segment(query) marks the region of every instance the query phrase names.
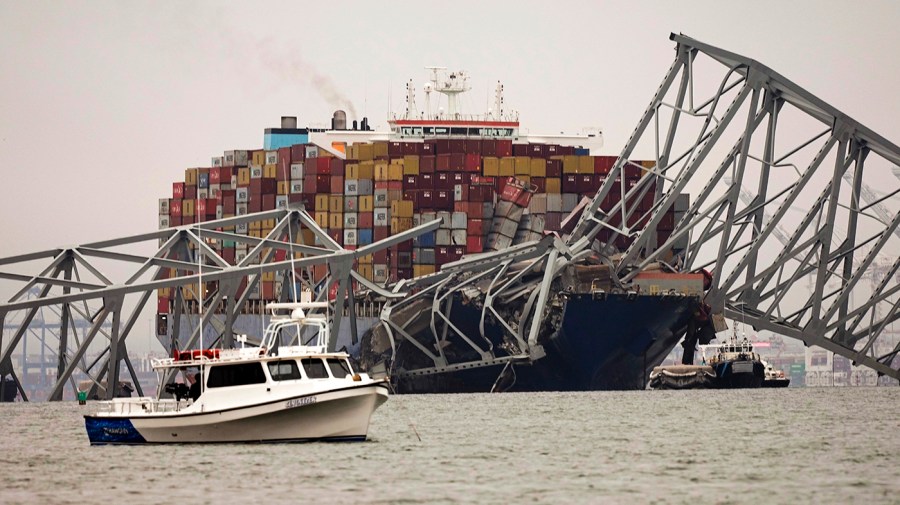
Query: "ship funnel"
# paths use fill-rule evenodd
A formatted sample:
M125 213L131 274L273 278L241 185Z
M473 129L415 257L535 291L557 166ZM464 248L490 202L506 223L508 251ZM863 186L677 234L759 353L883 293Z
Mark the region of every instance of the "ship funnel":
M332 130L346 130L347 119L345 111L341 110L336 110L333 115L332 122Z
M353 120L352 123L352 130L355 131L358 129L358 124L357 120Z
M297 118L293 116L281 116L281 128L286 129L297 129Z
M370 129L368 125L368 121L366 117L363 117L361 123L360 129L363 131L369 131Z

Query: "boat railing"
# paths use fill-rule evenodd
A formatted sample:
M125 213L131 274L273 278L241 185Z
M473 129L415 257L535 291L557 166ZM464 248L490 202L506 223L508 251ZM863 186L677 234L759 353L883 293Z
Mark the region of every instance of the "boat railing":
M157 413L176 412L190 405L192 402L188 400L158 399L150 397L138 397L134 398L119 398L113 401L109 401L99 402L98 412L103 413L126 414L146 414Z

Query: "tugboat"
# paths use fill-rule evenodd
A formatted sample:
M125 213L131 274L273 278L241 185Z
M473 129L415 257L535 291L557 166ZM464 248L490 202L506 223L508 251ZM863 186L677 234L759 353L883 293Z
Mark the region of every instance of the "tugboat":
M330 327L326 315L306 314L307 309L326 308L327 302L269 303L272 316L260 346L235 349L207 349L192 351L175 351L173 358L152 360L152 366L161 375L156 397L118 398L100 403L100 412L85 416L86 429L91 445L120 444L170 443L341 441L362 441L366 439L370 416L388 397L387 379L375 379L353 370L347 354L326 352ZM191 386L181 382L164 383L178 371L184 372ZM315 345L284 345L304 340ZM175 398L163 398L165 392ZM277 313L286 310L287 315Z
M764 361L765 371L765 376L761 387L770 388L775 388L788 387L790 383L790 378L786 377L782 370L777 370L770 364Z
M754 352L751 342L745 337L740 340L733 334L728 340L717 347L716 352L708 361L708 365L712 367L716 374L718 384L720 388L756 388L761 386L765 376L765 366L758 353Z

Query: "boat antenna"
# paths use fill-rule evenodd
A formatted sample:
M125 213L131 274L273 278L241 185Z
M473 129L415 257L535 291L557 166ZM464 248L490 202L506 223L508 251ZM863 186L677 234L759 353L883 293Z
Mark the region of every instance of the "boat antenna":
M203 296L204 287L202 278L203 272L202 268L203 260L203 249L202 228L201 224L202 220L202 215L206 214L206 202L204 202L204 210L203 214L197 216L197 235L198 241L197 250L198 272L198 295L199 305L198 309L199 321L199 346L200 352L199 356L200 360L200 378L194 380L200 380L201 395L203 392L203 362L202 358L204 345L203 340L203 305L204 301ZM195 206L199 208L199 190L198 193L198 205ZM194 213L197 214L196 208ZM190 378L186 379L190 382Z
M293 226L293 213L289 207L289 197L285 195L285 209L287 212L289 244L289 250L291 266L291 276L290 276L292 296L294 304L298 302L296 287L297 283L295 261L294 255L292 230ZM287 168L283 173L285 184L290 190L290 179L289 172L291 168L289 164Z

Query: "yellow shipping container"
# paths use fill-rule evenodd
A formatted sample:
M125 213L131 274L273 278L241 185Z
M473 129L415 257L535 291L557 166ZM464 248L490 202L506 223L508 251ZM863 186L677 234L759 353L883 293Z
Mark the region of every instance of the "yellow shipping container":
M370 161L374 159L374 145L367 143L353 145L358 148L357 159L361 161Z
M388 168L388 181L402 181L403 177L403 164L391 164Z
M343 224L344 218L342 212L329 212L329 227L327 228L334 230L338 230L343 229Z
M577 174L579 169L579 165L578 156L572 155L563 156L563 173L570 174Z
M354 180L359 178L359 164L353 163L345 165L345 179L352 179Z
M561 193L561 179L553 177L549 177L545 179L545 189L546 193L559 194Z
M256 165L261 165L265 164L265 150L259 150L257 151L252 151L252 159L251 164Z
M391 217L391 233L400 233L408 230L412 228L413 222L412 217Z
M500 177L515 176L515 158L511 157L505 157L500 159L499 174Z
M640 162L643 167L648 170L642 170L641 177L651 174L651 170L653 170L656 166L656 160L644 160Z
M374 195L360 195L358 202L358 207L360 212L373 212L374 208Z
M578 156L578 174L594 174L594 157L586 155L581 155L583 156Z
M315 240L315 233L311 229L305 228L301 230L301 233L297 235L297 242L304 244L314 244ZM319 225L323 228L327 228L328 220L326 216L325 224L326 226Z
M530 175L530 158L526 156L516 156L515 159L515 164L514 175Z
M404 175L419 175L419 156L415 155L408 155L404 157Z
M267 272L263 272L261 277L262 281L271 282L275 280L275 272L273 271L265 271Z
M516 175L515 178L522 182L527 186L529 186L531 182L531 176L527 175Z
M359 171L357 179L365 179L372 180L374 177L374 161L363 161L359 163Z
M339 195L329 195L329 202L328 211L331 213L342 213L344 208L344 201L343 196Z
M533 177L546 177L546 160L542 158L531 158L530 165L530 175Z
M391 215L395 217L402 218L413 218L413 202L409 200L396 200L391 202Z
M275 227L276 221L275 219L268 219L262 221L262 227L265 229L271 230Z
M388 141L373 141L374 154L375 158L384 157L388 156Z
M247 186L250 184L251 176L251 172L249 167L242 167L238 169L237 176L237 181L239 186Z
M198 168L190 168L185 170L185 177L184 182L188 185L197 185L197 180Z
M277 181L277 195L288 195L290 188L290 181Z
M185 216L193 217L195 213L194 210L195 200L191 199L186 199L182 201L182 215Z
M374 163L374 181L388 181L389 177L388 162L381 160Z
M329 211L329 194L317 194L315 197L315 211Z
M326 211L316 211L315 214L315 220L318 226L324 229L327 229L329 225L329 213Z
M494 157L482 157L483 169L483 176L499 176L500 159Z
M374 270L373 265L369 264L360 264L358 268L358 272L366 279L369 281L374 281Z
M346 159L358 160L358 144L352 144L347 146L346 147Z
M277 172L277 164L267 164L263 166L263 178L276 178Z
M248 224L248 229L252 231L258 231L261 229L262 225L261 221L253 221Z
M413 264L413 273L415 277L418 277L435 273L435 265L421 264Z
M371 254L360 257L359 260L358 260L360 264L368 264L370 265L374 263L374 256Z
M389 160L390 164L394 165L394 164L403 166L402 165L404 164L404 159L402 158L393 158Z

